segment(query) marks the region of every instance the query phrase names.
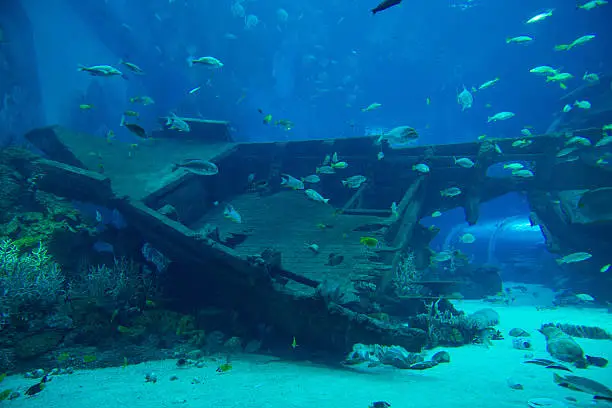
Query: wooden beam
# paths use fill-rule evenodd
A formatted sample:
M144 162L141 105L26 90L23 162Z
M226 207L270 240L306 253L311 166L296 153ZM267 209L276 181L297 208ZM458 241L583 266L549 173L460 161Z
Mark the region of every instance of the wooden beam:
M410 186L404 195L398 206L398 216L388 229L386 242L395 248L400 248L394 253L390 269L385 271L377 288L377 298L383 297L389 287L398 268L403 254L410 244L414 229L420 213L423 202L425 187L426 187L425 176L419 176L417 180Z
M199 176L189 171L183 169L179 169L176 171L177 177L166 184L165 184L142 199L148 206L153 205L158 200L172 192L176 189L182 187L191 179ZM209 161L214 163L218 163L232 154L238 149L238 145L234 144L229 144Z
M368 182L364 182L358 189L342 208L340 213L344 213L347 210L352 208L362 195L367 187Z
M94 202L104 205L116 198L111 186L110 178L102 174L81 168L51 160L41 158L34 161L35 166L43 172L43 176L36 182L37 186L42 190L51 192L60 196L76 200Z
M419 176L407 190L397 206L397 219L392 220L386 235L385 239L387 243L395 247L399 245L402 239L398 239L399 232L404 224L406 223L406 211L413 200L417 192L420 188L424 181L424 176Z
M348 215L360 215L386 217L388 217L392 215L390 210L374 209L343 209L341 214Z

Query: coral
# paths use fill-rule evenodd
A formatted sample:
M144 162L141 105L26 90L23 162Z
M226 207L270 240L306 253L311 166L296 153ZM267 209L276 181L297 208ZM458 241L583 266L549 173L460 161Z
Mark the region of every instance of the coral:
M415 256L414 252L410 251L405 253L399 263L393 279L393 283L399 295L417 294L422 287L419 285L415 285L413 282L420 280L422 276L422 272L417 269L415 261Z
M369 345L358 343L353 345L353 348L346 358L345 363L349 365L359 364L368 362L370 365L383 364L393 366L397 368L406 369L410 368L412 365L424 361L423 357L417 353L411 353L399 346L385 346L377 344Z
M64 277L58 264L55 263L47 253L46 248L41 242L37 249L25 254L21 253L19 248L10 240L4 240L0 245L0 292L4 293L0 301L1 312L11 315L18 314L28 314L34 311L48 311L58 304L61 297L64 293Z
M27 337L18 342L15 348L15 354L17 358L22 360L27 359L31 359L44 354L52 350L62 341L64 334L59 331L52 330L39 333Z
M488 308L484 308L486 309L481 309L468 316L468 322L475 330L480 331L485 329L491 326L496 326L499 322L499 314L495 310Z
M126 258L115 258L112 267L104 265L90 266L85 281L81 283L80 287L76 288L76 292L94 299L100 304L112 301L114 308L120 303L128 302L134 298L140 291L144 297L149 297L153 295L154 288L150 276L141 274L137 264Z
M74 252L70 249L75 245L80 245L85 242L83 238L94 233L93 227L82 223L78 213L70 204L45 193L37 192L36 197L44 212L33 211L15 213L9 222L0 226L0 236L12 239L14 244L22 250L30 250L36 248L41 241L57 257L72 256ZM67 251L71 252L68 254L62 254Z
M426 313L420 314L410 322L412 326L423 328L427 333L427 339L428 347L432 348L440 345L453 346L458 346L470 343L478 331L474 329L472 321L462 312L456 310L448 300L442 298L425 305Z
M450 326L444 326L439 329L438 340L439 344L442 344L452 346L460 346L466 344L466 340L464 336L460 330L456 327Z
M180 336L191 333L195 328L195 319L192 317L194 316L186 315L182 317L181 317L178 323L176 331L176 334Z
M90 235L94 234L94 225L87 225L81 221L80 213L76 210L70 201L40 190L37 183L45 177L34 158L39 157L23 148L13 146L0 150L0 183L3 187L0 193L0 238L11 238L15 244L23 250L35 249L40 241L47 246L56 259L62 258L61 251L66 251L73 255L72 246L67 241L84 231ZM83 242L81 234L79 242Z
M424 361L423 357L416 353L411 353L406 350L402 347L398 346L394 346L386 347L382 346L383 354L379 356L381 363L403 369L407 369L414 364Z
M162 253L147 242L142 247L141 251L146 260L154 264L159 274L166 271L171 262L172 261Z

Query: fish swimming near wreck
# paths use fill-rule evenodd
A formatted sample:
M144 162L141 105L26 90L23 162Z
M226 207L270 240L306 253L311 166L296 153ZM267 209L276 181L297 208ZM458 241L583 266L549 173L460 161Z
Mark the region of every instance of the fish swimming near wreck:
M195 174L207 176L215 175L219 172L218 168L214 163L207 161L199 159L184 159L179 162L174 164L172 170L173 172L181 168L186 170Z
M147 137L146 131L141 126L134 123L124 123L120 126L123 126L129 130L132 133L141 138L146 139Z
M376 14L387 9L400 4L402 0L384 0L374 8L372 9L371 10L372 14Z

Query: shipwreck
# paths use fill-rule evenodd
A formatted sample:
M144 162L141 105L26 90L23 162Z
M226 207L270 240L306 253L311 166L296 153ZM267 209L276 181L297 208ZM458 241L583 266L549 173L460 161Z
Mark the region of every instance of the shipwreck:
M313 346L345 352L355 343L400 345L411 351L420 351L427 342L426 330L379 318L383 314L397 315L399 310L416 311L436 301L461 297L461 282L435 279L417 280L409 283L420 289L407 294L397 294L394 283L408 252L418 269L426 268L432 253L428 244L438 231L423 226L419 220L433 211L462 207L468 224L478 223L480 204L513 191L525 192L531 205L531 222L540 226L550 251L562 254L588 246L594 257L604 258L612 243L612 213L601 210L601 202L612 198L611 166L601 166L593 149L579 150L577 160L567 160L556 156L568 138L558 133L519 138L529 143L516 148L516 139L495 139L449 145L419 146L387 151L384 160L375 159L379 148L372 137L264 143L234 143L226 122L187 119L193 131L178 138L168 130L155 132L152 138L135 145L93 137L56 126L34 129L25 138L45 155L36 162L44 174L37 187L63 197L118 209L139 235L173 261L177 280L185 282L183 296L206 297L209 303L238 311L254 322L265 321ZM337 151L350 165L350 171L322 178L316 190L329 199L329 205L307 199L302 192L282 188L280 174L311 175L325 156ZM197 158L214 162L220 170L216 176L203 176L181 169L172 172L172 164L186 158ZM530 163L534 177L491 177L488 169L506 162ZM342 188L341 179L358 173L368 178L358 189ZM235 223L223 217L224 204L229 203L242 215L242 223ZM601 138L601 127L574 132L594 143ZM476 164L469 169L454 165L454 157L467 157ZM359 243L363 235L376 238L380 244L370 249ZM416 163L426 163L432 171L422 175L410 170ZM453 197L442 196L439 192L450 187L458 187L463 193ZM579 197L591 197L584 206ZM391 211L390 203L397 203L397 211Z

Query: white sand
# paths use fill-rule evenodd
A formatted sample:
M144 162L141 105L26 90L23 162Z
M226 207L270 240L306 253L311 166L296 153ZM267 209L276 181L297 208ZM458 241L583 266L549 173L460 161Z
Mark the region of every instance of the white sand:
M553 370L531 364L523 364L525 351L513 349L511 339L508 335L504 341L495 341L492 348L477 345L445 349L450 352L452 362L424 371L402 370L386 367L358 371L339 370L303 363L277 361L270 363L271 357L254 355L234 358L232 372L216 374L217 363L212 362L205 368L176 369L175 360L147 363L123 368L112 368L77 372L72 375L55 377L39 395L4 402L6 406L19 407L69 408L108 407L201 407L348 408L366 408L372 401L385 400L395 407L470 407L526 407L529 398L546 397L562 400L567 395L587 404L592 396L559 387L552 382ZM612 319L605 309L560 308L556 310L536 311L534 305L523 305L518 301L516 306L492 306L502 315L499 329L506 333L511 327L520 327L531 332L535 357L551 358L546 352L544 338L535 331L544 322L558 322L598 326L612 332ZM612 340L577 339L587 354L611 358ZM591 378L612 387L612 367L575 370L575 374ZM13 376L5 380L0 389L15 387L22 392L35 381ZM480 302L466 301L456 304L461 309L471 311L491 305ZM524 390L511 390L506 383L509 376L524 385ZM158 383L145 383L144 375L152 371L158 375ZM195 376L203 379L201 384L190 383ZM176 381L168 381L173 374L180 378Z

